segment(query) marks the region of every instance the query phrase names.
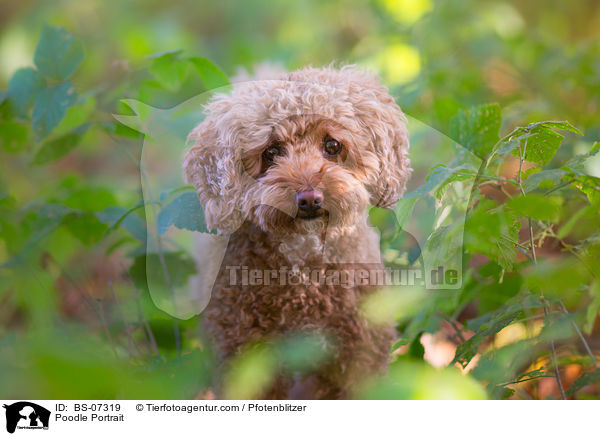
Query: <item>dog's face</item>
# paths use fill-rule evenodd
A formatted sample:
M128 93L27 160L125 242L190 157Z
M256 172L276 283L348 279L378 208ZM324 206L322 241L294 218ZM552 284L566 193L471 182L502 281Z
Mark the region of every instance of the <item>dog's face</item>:
M243 167L257 183L249 187L248 197L262 199L250 212L250 219L266 231L274 232L281 230L288 232L303 233L320 230L326 225L337 227L349 225L363 213L369 202L368 174L378 168L378 162L374 153L364 153L368 138L360 132L353 132L333 120L317 115L295 115L281 121L274 126L268 140L261 146L244 151L242 158Z
M351 68L339 69L309 69L289 74L281 80L255 81L235 85L231 93L217 95L207 107L208 117L189 136L195 143L185 156L184 167L186 179L196 187L210 227L231 233L246 219L268 232L305 233L331 228L347 228L363 217L369 204L385 207L393 206L402 193L410 171L407 155L408 141L404 116L385 88L379 85L375 77Z

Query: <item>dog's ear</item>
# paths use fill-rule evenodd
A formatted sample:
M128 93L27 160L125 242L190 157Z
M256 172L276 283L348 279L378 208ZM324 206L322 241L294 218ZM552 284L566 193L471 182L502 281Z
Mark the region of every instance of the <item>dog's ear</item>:
M379 161L379 167L378 174L373 177L368 188L371 195L370 201L372 205L384 208L393 208L404 192L406 183L412 172L408 156L409 142L407 126L407 119L388 91L386 87L380 84L376 75L352 68L342 69L342 72L349 75L349 95L358 116L370 134L374 151Z
M191 145L185 154L183 162L184 180L195 187L204 212L208 230L218 230L223 233L231 233L238 229L243 222L243 213L240 208L244 194L243 173L241 169L241 159L236 155L237 151L228 141L227 135L221 134L217 121L219 119L218 114L211 114L209 106L209 116L189 134L188 141Z

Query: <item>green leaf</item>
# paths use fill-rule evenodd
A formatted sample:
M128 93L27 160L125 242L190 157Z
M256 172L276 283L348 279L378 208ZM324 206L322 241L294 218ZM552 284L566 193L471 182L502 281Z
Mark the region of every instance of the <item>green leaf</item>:
M84 98L80 97L75 105L69 107L66 112L64 117L57 127L54 129L53 134L58 136L68 133L79 126L88 122L92 118L96 103L95 99L91 97Z
M17 152L23 149L23 147L27 144L28 136L28 131L27 126L16 121L0 120L0 144L3 149L9 152Z
M10 80L8 86L7 96L14 104L20 116L24 116L33 103L35 97L46 85L44 78L34 69L30 67L18 69Z
M74 236L86 245L91 245L97 243L103 236L107 227L104 223L103 223L94 215L90 213L75 213L68 215L64 218L62 223L70 232Z
M410 192L403 196L404 199L421 196L421 195L437 191L440 187L453 181L463 180L475 175L476 171L468 164L464 164L457 167L448 167L441 165L432 168L425 184Z
M488 163L495 154L506 154L511 153L519 158L522 153L521 147L527 147L524 158L528 161L536 163L543 166L548 164L554 156L564 138L552 129L567 130L578 134L582 134L579 130L566 121L541 121L543 122L532 123L525 127L517 127L500 141L492 151Z
M469 252L483 254L491 260L499 263L504 268L510 271L515 261L516 255L516 246L513 242L518 242L520 222L514 211L503 207L498 207L492 200L482 200L467 217L465 224L464 245Z
M153 283L157 287L165 289L169 288L162 269L163 263L158 254L148 253L150 254L136 257L132 265L128 271L137 288L141 290L148 290L148 282ZM189 276L196 274L196 262L184 253L178 252L163 252L164 264L169 274L170 284L173 288L187 284ZM156 266L150 270L147 270L147 265Z
M575 183L575 187L585 194L588 200L592 205L596 205L600 204L600 178L592 176L581 176L577 178Z
M512 154L519 157L521 147L524 147L525 151L524 160L544 166L549 164L558 150L564 138L562 135L550 129L543 126L540 126L535 129L527 139L522 142L520 147L512 151Z
M405 198L401 198L394 209L396 215L397 221L397 227L401 229L405 226L412 214L416 203L420 198L415 196L416 197Z
M600 142L595 142L592 147L588 152L574 157L569 160L563 167L563 169L570 170L575 173L579 175L584 175L584 165L587 160L592 157L596 155L600 150Z
M67 108L76 102L77 95L71 83L66 82L64 83L51 86L39 92L35 99L33 111L33 128L37 135L41 138L46 136L58 125L65 115Z
M510 313L503 313L497 317L491 320L490 325L486 324L482 325L480 330L473 336L459 346L455 352L455 356L451 364L460 363L464 369L477 353L480 346L486 338L499 332L507 326L523 316L524 314L522 310Z
M506 204L519 215L545 221L557 222L560 216L560 207L562 203L562 197L551 197L534 194L529 194L527 195L514 197Z
M73 131L60 137L43 143L36 153L33 160L33 164L44 164L58 159L64 156L77 146L83 136L87 131L89 127L89 124L84 124Z
M506 313L512 313L518 311L524 311L537 310L543 308L544 304L540 299L539 295L531 294L523 295L521 294L507 302L506 304L499 309L493 312L485 314L477 318L471 319L467 321L467 324L470 329L476 331L483 329L484 325L488 325L492 320L497 318Z
M597 317L600 309L600 283L596 281L590 286L589 293L592 298L591 302L587 306L585 322L583 326L584 332L589 335L592 331Z
M207 232L206 225L203 212L196 193L194 192L184 192L165 207L159 212L157 221L158 233L161 235L165 233L171 225L181 229L185 229L194 231Z
M600 368L590 372L586 372L582 374L579 378L575 380L571 386L565 391L566 395L571 396L584 387L593 384L600 383Z
M534 166L524 171L522 171L522 180L525 181L530 177L533 175L538 173L542 171L542 168L538 166Z
M544 121L530 124L526 127L521 127L515 130L515 134L511 137L510 141L520 141L520 146L512 150L512 154L518 157L522 154L522 146L525 151L524 159L531 162L544 166L549 164L560 147L564 137L554 129L567 130L581 135L581 132L566 121Z
M582 216L588 212L589 208L587 207L581 207L578 211L571 215L565 224L558 230L557 235L557 239L562 239L568 235Z
M493 149L498 140L498 136L501 125L501 116L499 104L487 104L474 107L468 110L462 110L452 118L450 125L450 135L455 141L469 150L482 159L486 159Z
M517 295L521 289L522 283L523 281L520 275L513 273L506 272L501 283L495 280L490 283L483 286L479 292L479 300L478 309L479 313L484 313L493 311L498 309L509 300Z
M583 133L578 129L572 125L567 121L543 121L545 122L535 123L532 125L543 125L547 127L552 127L550 128L570 131L579 135L583 135Z
M98 212L110 206L113 206L117 203L112 191L106 188L86 187L73 193L64 200L63 204L71 209L89 212Z
M535 173L531 175L525 180L524 184L524 188L527 193L533 191L542 185L550 184L553 186L561 182L561 181L566 174L567 176L567 172L561 169L552 169L548 170L543 170Z
M225 74L213 63L206 58L198 57L193 57L188 59L195 67L199 73L204 84L207 90L210 90L225 86L230 84L229 80Z
M79 40L75 38L72 34L63 28L44 25L40 37L34 56L34 62L40 73L46 77L56 80L61 81L65 80L75 72L82 61L84 56L83 46Z
M187 60L181 59L181 50L161 54L154 58L149 68L151 72L162 86L170 91L174 92L178 90L188 74L189 64Z
M124 228L137 239L145 243L146 240L146 226L143 220L136 213L131 213L123 207L111 206L97 213L96 215L101 222L109 225L109 229L115 228L113 226L119 225Z
M584 263L575 258L565 256L557 261L550 261L543 259L538 259L538 263L530 269L525 277L525 285L533 292L538 292L542 290L546 298L566 298L576 293L580 293L582 289L587 287L591 280L590 277L591 273Z
M411 343L409 347L408 354L411 357L419 360L423 360L425 353L425 349L421 342L421 338L424 332L420 332L414 339Z
M33 226L35 231L27 240L16 255L3 264L0 264L0 267L11 267L26 261L31 252L40 244L43 239L54 231L60 224L64 217L71 213L71 210L62 205L51 203L43 206L40 210L37 218Z

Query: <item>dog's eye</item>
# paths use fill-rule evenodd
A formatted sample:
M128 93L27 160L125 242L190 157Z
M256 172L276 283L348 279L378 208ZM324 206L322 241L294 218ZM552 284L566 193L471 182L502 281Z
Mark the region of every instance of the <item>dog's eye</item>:
M282 154L282 149L278 146L271 146L264 151L262 155L263 159L266 163L271 164L273 163L274 159Z
M335 156L339 154L342 150L342 144L338 141L332 138L326 138L324 142L324 151L327 156Z

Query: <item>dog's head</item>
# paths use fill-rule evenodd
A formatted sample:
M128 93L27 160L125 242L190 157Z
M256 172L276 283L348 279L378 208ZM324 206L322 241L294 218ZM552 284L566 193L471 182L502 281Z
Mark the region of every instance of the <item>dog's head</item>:
M228 233L236 230L244 220L249 220L266 231L307 232L326 225L344 227L351 225L364 215L368 204L386 208L393 207L402 194L411 171L407 154L409 144L405 116L376 76L353 67L330 68L308 68L284 75L278 80L258 80L235 84L230 94L216 94L206 108L207 117L189 136L192 146L186 153L183 166L186 180L195 186L205 213L208 227Z

